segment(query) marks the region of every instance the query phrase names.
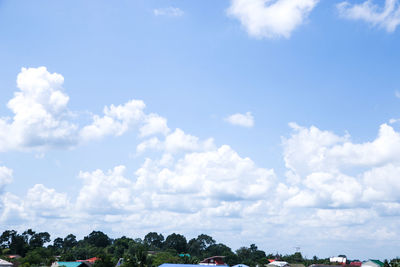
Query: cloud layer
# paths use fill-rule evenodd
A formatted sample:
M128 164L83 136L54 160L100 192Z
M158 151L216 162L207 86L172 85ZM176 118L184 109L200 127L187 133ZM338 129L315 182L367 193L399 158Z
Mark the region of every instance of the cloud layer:
M44 67L33 69L22 69L17 82L19 90L7 105L14 114L14 118L3 118L2 151L47 149L76 146L94 139L98 140L107 136L120 136L131 131L139 140L137 148L138 159L143 159L133 173L127 173L128 164L110 168L76 172L80 186L75 197L37 183L21 197L6 191L7 185L13 182L13 170L4 166L0 167L0 227L5 228L47 225L49 230L61 234L72 227L81 233L98 227L107 228L111 233L136 234L156 230L161 232L180 231L186 234L192 234L199 231L236 240L240 236L250 240L263 242L263 237L268 236L269 240L276 238L310 238L301 236L319 229L324 229L312 236L312 240L348 240L348 236L362 240L378 239L395 243L399 234L400 198L400 133L390 125L385 123L380 126L376 138L367 142L359 143L352 142L350 135L339 135L313 126L303 127L291 122L291 135L282 138L283 158L285 165L284 175L278 175L274 169L257 165L251 158L243 157L229 145L216 145L212 138L202 139L179 128L171 129L166 118L154 113L145 113L145 103L140 100L132 100L120 105L112 105L105 107L102 115L93 115L90 123L84 126L74 123L72 113L67 107L69 98L62 89L63 77L58 74L51 74ZM231 115L239 125L248 127L254 124L251 113ZM29 111L25 105L32 107Z

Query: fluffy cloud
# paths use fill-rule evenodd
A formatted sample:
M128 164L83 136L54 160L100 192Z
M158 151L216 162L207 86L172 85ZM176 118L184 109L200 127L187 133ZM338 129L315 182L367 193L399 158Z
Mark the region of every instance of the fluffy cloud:
M379 26L377 27L384 28L388 32L394 32L400 23L400 2L397 0L386 0L383 8L379 7L378 5L374 4L373 0L368 0L359 4L351 4L346 1L338 4L337 7L339 12L342 17L353 20L362 20L369 23L374 26Z
M239 113L233 114L224 119L228 122L233 125L245 127L249 127L249 128L254 126L254 118L251 112L247 112L244 114Z
M124 177L125 167L123 166L118 166L106 173L101 170L97 170L93 172L81 172L78 177L83 180L84 185L81 189L77 199L77 209L85 211L89 213L98 214L96 213L105 214L110 213L108 214L120 213L118 212L129 210L132 204L132 198L133 182Z
M156 114L150 114L145 118L145 122L144 124L140 129L140 135L141 137L145 137L161 133L161 134L166 135L168 134L170 130L167 125L167 119Z
M294 30L306 20L309 14L314 8L318 4L319 0L231 0L231 5L227 11L229 15L238 19L246 30L249 35L259 38L275 38L280 37L289 38Z
M144 137L159 134L165 135L169 133L166 119L154 113L148 114L144 113L145 105L142 100L131 100L121 105L112 105L104 107L102 116L94 114L91 123L80 128L76 122L77 118L67 107L69 100L62 87L64 80L63 75L48 72L44 66L37 68L23 68L18 75L17 82L18 91L14 93L14 97L8 102L7 106L14 114L13 118L4 117L0 119L0 152L12 150L22 150L60 148L70 148L91 140L103 138L107 136L120 136L135 127L139 128L139 136Z
M179 17L184 15L184 13L181 9L174 7L169 7L165 8L162 8L154 9L153 12L155 16L164 16L175 17Z
M67 104L70 98L63 93L62 86L64 80L61 75L54 73L50 74L44 66L37 68L23 68L17 79L17 86L20 90L15 93L13 98L8 102L7 106L14 114L13 118L6 118L0 119L0 151L5 151L9 149L39 147L68 146L75 143L75 133L77 129L76 125L67 120L70 115L67 109Z
M66 226L83 225L75 231L89 231L98 226L109 227L111 231L127 234L135 234L156 229L163 232L171 232L181 228L182 233L206 232L210 234L232 235L232 241L239 236L262 241L260 237L297 236L303 232L309 233L316 229L324 229L315 238L344 240L350 234L361 239L374 238L393 240L398 236L399 225L392 218L400 215L400 133L388 124L381 124L376 138L368 142L353 143L349 134L340 135L312 126L307 128L291 123L292 134L283 140L283 157L286 168L286 177L279 179L273 170L258 166L252 159L241 156L228 145L216 146L212 138L203 140L180 129L170 130L166 119L154 113L146 113L143 101L133 100L121 105L111 105L104 108L103 115L93 115L91 124L81 127L74 123L67 108L68 98L62 90L62 76L48 73L46 69L23 69L17 85L20 90L8 104L15 117L0 119L0 127L8 131L0 131L1 140L13 141L12 146L2 149L27 149L33 147L52 147L59 143L69 146L93 139L121 135L135 128L141 141L136 150L142 153L152 149L158 153L149 153L132 175L125 170L132 166L118 166L110 170L81 171L78 177L82 184L76 198L40 184L34 185L22 198L6 192L3 188L12 181L12 170L0 166L0 226L33 226L46 224L59 231ZM47 131L46 139L31 129ZM31 113L25 107L26 102L36 110ZM379 220L386 220L388 227L383 227ZM27 124L19 128L15 126L23 121ZM35 138L41 142L28 143ZM14 129L13 136L9 134L9 129Z
M144 141L137 145L137 153L142 153L148 150L156 150L163 151L169 153L173 153L196 151L205 151L210 150L215 148L214 142L212 138L207 139L201 142L198 137L186 133L182 129L176 128L175 131L165 136L165 139L162 141L156 137L151 138Z
M112 105L109 107L104 107L104 116L102 117L95 115L93 117L93 123L84 127L80 132L80 136L85 140L97 139L109 135L119 136L125 133L131 126L140 122L144 120L145 116L144 111L145 105L143 101L139 100L131 100L125 104L116 106Z
M172 218L176 218L175 227L185 227L202 218L202 227L212 229L216 221L222 220L226 222L226 218L242 218L251 214L262 214L268 212L274 199L273 187L276 183L275 171L258 167L251 159L241 157L231 148L225 145L210 151L196 152L191 152L177 158L165 153L160 159L147 159L135 173L133 177L128 178L125 166L119 166L107 171L97 170L90 172L80 172L79 177L83 183L75 201L71 201L64 193L60 193L39 184L28 190L26 197L20 198L9 194L1 199L4 206L8 206L1 213L0 223L6 224L14 222L18 225L24 222L31 225L42 222L44 218L48 220L62 220L62 224L82 223L83 218L90 218L93 223L102 224L106 223L122 226L121 221L131 224L137 224L138 229L150 225L165 230L172 226L168 221ZM236 220L232 225L227 225L227 229L241 222Z
M52 189L48 188L41 184L37 184L28 190L27 194L23 198L10 193L6 193L0 197L0 224L3 228L10 227L6 225L21 225L28 224L28 227L38 226L51 220L56 220L70 216L71 216L71 206L68 198L65 193L59 193Z
M28 190L25 201L24 206L25 210L34 211L38 212L37 216L46 217L61 217L67 213L70 205L67 195L64 193L59 193L54 190L56 189L50 189L41 184L37 184ZM64 211L61 214L60 211Z
M155 190L160 194L164 195L168 195L172 198L177 197L186 196L194 199L199 198L203 200L224 201L250 200L266 198L270 189L275 182L275 175L273 171L257 167L251 159L247 158L242 158L233 150L228 146L225 145L215 150L204 152L198 152L186 154L183 158L179 159L172 167L168 168L164 167L162 162L160 162L148 159L145 163L136 173L138 177L136 185L137 190L147 192Z
M13 170L10 169L4 166L0 166L0 193L3 191L6 185L11 183L13 179Z
M338 136L331 132L319 130L315 127L306 128L291 124L295 133L289 138L284 140L284 158L288 171L289 180L297 191L286 201L286 205L295 206L320 207L330 208L337 207L354 207L358 206L373 207L378 203L388 206L395 207L394 203L400 200L400 182L398 178L400 173L400 158L398 152L400 148L400 133L396 132L392 127L386 124L381 124L377 138L373 141L358 144L352 143L349 136Z

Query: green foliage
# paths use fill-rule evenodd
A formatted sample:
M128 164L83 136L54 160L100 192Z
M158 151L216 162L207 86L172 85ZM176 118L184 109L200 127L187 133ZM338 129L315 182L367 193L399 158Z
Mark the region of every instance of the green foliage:
M93 267L108 267L115 266L115 263L113 263L110 256L106 254L97 255L99 256L97 257L101 259L97 261L96 261Z
M164 240L164 236L155 232L150 232L145 236L143 241L145 245L152 249L161 249L163 245Z
M77 245L77 243L76 236L72 234L70 234L66 236L63 240L62 247L68 249L73 247Z
M158 266L164 263L179 263L180 260L176 253L166 252L161 252L152 257L153 262L153 266Z
M111 244L111 240L107 235L100 231L93 231L93 232L88 235L89 236L84 237L84 240L82 241L86 242L91 245L97 247L102 247L104 248Z
M40 248L36 248L30 251L26 254L24 258L20 259L22 264L37 265L49 265L55 260L54 258L48 249L41 247Z
M46 246L50 241L50 234L46 232L37 232L29 229L20 234L14 230L6 230L0 236L0 255L5 258L10 254L20 254L23 258L15 261L21 266L50 266L57 255L61 261L73 261L97 257L101 259L95 263L94 267L104 267L115 266L119 259L124 258L122 267L157 267L164 263L198 264L202 259L213 256L225 256L225 262L231 266L241 263L253 267L266 265L269 259L277 259L293 263L300 263L306 266L313 264L329 264L329 259L315 256L310 259L304 258L300 251L290 255L267 254L252 243L249 247L242 247L234 252L226 244L218 243L210 236L202 234L188 241L183 235L173 233L164 240L164 235L154 232L148 233L143 240L139 238L131 238L123 236L113 240L101 231L94 231L81 240L77 240L75 235L70 234L63 238L59 237L54 239L52 243ZM384 267L400 267L400 258L385 260Z
M173 249L177 252L179 253L183 253L187 252L187 242L186 238L182 235L173 233L167 237L165 241L164 246L169 249Z
M262 265L267 263L266 259L267 259L266 255L264 251L258 250L258 248L255 244L251 244L249 248L245 247L243 247L239 248L236 252L238 262L236 263L242 263L247 265L250 266Z

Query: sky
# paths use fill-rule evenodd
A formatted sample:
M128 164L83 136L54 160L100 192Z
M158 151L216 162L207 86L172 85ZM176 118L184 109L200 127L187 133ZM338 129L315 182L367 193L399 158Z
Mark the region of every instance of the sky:
M179 233L189 238L205 233L235 249L254 243L268 253L294 253L299 246L303 255L325 257L344 254L353 259L392 258L400 255L400 63L400 0L112 0L0 0L0 231L5 229L48 231L54 238L72 233L81 238L94 230L103 231L112 237L128 236L141 237L152 231L168 234Z

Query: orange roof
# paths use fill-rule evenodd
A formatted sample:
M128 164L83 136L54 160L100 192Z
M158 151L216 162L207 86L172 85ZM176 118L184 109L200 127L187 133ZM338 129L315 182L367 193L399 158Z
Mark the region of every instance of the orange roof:
M93 257L85 260L77 260L77 262L85 262L94 263L99 260L101 259L97 257Z

